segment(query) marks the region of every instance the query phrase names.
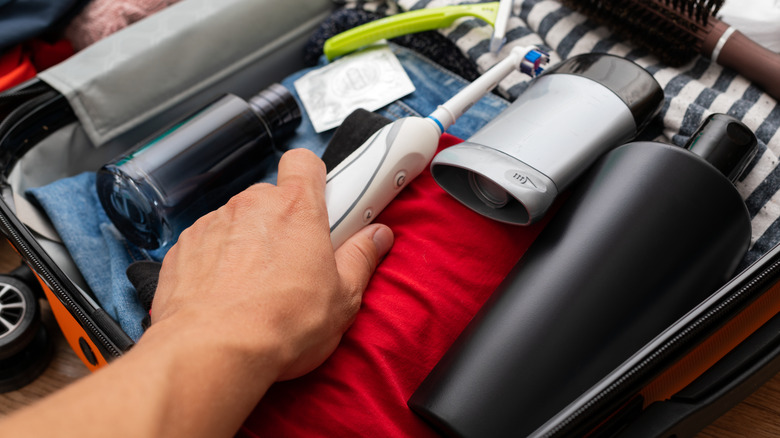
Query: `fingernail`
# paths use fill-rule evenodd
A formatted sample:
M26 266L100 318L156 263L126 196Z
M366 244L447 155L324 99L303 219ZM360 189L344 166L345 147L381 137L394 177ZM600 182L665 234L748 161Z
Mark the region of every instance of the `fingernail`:
M385 226L378 226L372 237L374 243L379 257L382 257L387 254L392 246L394 241L394 236L392 231L389 227Z

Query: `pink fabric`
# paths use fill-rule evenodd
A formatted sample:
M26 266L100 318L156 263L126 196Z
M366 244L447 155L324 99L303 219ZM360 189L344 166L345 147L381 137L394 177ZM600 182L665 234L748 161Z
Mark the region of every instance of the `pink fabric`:
M65 36L72 44L76 51L81 50L103 38L175 3L180 0L92 0L78 16L73 19L66 29Z

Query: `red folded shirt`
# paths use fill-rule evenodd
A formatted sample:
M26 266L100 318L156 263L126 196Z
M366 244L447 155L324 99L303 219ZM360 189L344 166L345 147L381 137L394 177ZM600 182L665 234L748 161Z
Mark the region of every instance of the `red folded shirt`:
M33 40L13 47L4 53L0 54L0 91L13 87L35 77L39 71L42 71L66 59L73 54L73 47L65 40L61 40L52 44L38 40Z
M18 45L13 47L0 56L0 91L10 88L36 76L37 72L30 59L24 52L22 46Z
M526 250L542 228L542 222L526 228L496 222L475 213L445 193L426 170L405 189L375 220L392 228L396 236L394 246L374 275L365 293L361 310L336 351L322 366L300 379L274 384L247 420L238 435L242 437L416 437L437 436L436 432L406 406L407 400ZM440 149L461 142L457 138L444 134L439 145Z

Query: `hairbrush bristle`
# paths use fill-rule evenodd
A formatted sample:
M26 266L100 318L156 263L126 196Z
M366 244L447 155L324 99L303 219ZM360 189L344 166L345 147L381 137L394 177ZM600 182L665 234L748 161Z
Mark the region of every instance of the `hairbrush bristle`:
M616 35L654 54L663 62L672 66L678 66L687 62L701 52L702 42L707 33L710 20L718 11L725 0L560 0L562 4L587 16L612 30Z

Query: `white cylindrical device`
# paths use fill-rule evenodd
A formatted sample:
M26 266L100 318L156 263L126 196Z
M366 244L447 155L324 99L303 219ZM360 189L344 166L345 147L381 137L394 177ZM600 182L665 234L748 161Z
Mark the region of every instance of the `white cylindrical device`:
M431 170L436 182L451 195L476 212L502 222L527 225L541 218L559 194L602 154L634 138L659 110L663 100L663 89L648 72L625 58L603 54L586 54L571 58L549 69L537 78L509 108L463 143L443 150L432 161Z

